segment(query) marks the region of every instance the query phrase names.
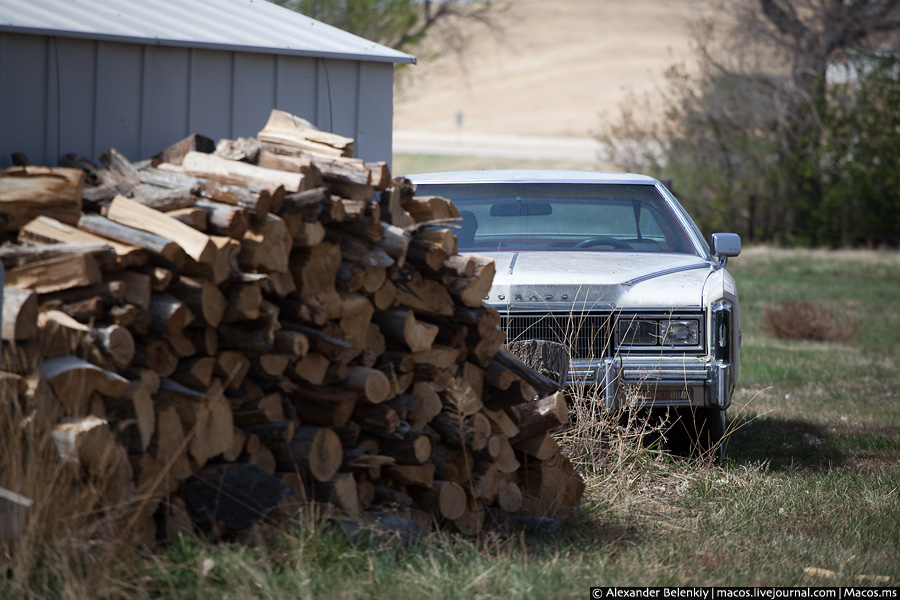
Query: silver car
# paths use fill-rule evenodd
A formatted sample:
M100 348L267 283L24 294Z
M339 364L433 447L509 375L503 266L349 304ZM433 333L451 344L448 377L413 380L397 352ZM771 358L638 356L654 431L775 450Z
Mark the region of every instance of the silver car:
M737 288L733 277L724 269L727 258L740 254L740 239L736 234L714 233L708 245L695 223L666 187L651 177L631 174L571 171L512 170L435 173L408 176L417 186L417 195L443 196L454 201L464 219L458 233L459 251L494 258L497 272L486 302L500 310L508 339L541 339L564 343L570 351L568 383L597 386L608 409L622 405L625 389L638 390L645 407L673 410L690 431L692 440L701 451L716 447L726 430L726 416L738 374L740 335Z

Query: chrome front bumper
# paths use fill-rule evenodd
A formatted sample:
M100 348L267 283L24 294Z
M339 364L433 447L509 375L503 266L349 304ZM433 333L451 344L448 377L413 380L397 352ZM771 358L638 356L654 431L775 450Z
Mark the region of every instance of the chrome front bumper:
M734 386L734 373L732 364L718 362L705 357L632 357L605 358L601 361L575 361L571 364L567 380L568 384L599 388L607 408L616 409L624 403L631 393L640 398L643 406L683 406L727 408L730 404Z

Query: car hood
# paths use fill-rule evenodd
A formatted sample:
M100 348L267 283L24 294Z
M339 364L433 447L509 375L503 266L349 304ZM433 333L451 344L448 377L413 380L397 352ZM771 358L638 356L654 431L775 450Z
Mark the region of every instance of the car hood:
M518 309L536 308L547 309L571 307L573 303L584 304L587 309L635 307L640 308L698 307L702 304L704 285L715 265L712 261L695 256L674 254L608 252L500 252L488 256L495 260L496 273L487 303Z

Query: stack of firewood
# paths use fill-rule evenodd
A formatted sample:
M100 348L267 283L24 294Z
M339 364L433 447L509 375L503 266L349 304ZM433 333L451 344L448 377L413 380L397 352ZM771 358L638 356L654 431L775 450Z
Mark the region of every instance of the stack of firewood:
M566 403L557 383L524 366L506 350L498 312L482 302L495 274L492 260L457 254L455 230L460 215L450 200L417 196L409 180L392 179L386 164L352 159L352 139L320 131L292 115L275 110L257 138L219 141L191 135L149 160L132 163L112 149L100 156L101 167L82 157L66 155L58 168L23 165L0 172L0 203L5 241L0 253L6 272L3 309L2 402L17 402L23 415L47 429L64 460L79 462L86 483L102 475L107 505L140 507L138 531L147 539L196 526L244 529L272 510L295 512L311 502L326 502L353 517L384 508L420 523L451 523L463 533L477 532L490 514L565 515L578 503L585 486L549 433L566 421Z

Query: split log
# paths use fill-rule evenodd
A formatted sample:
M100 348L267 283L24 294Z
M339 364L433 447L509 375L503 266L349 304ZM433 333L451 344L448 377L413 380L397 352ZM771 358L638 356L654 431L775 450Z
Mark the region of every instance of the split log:
M135 355L135 341L129 330L118 325L96 326L91 331L91 339L103 352L106 357L119 369L123 369L130 365Z
M200 356L183 359L179 361L175 372L171 374L170 378L180 384L193 389L206 389L211 385L216 363L216 359L210 356Z
M206 214L206 226L205 231L213 235L225 236L240 239L250 226L250 214L245 208L219 202L203 200L198 200L193 204Z
M485 506L493 504L496 500L499 488L500 475L496 466L488 463L482 463L477 466L477 472L475 476L475 484L471 489L474 496L482 501Z
M101 239L105 238L117 241L129 247L139 248L159 257L179 269L185 262L185 253L180 245L171 240L141 229L121 224L102 216L83 214L78 222L79 228L96 235Z
M217 249L214 261L209 264L201 264L191 259L186 259L182 270L182 274L205 279L214 285L219 286L233 278L239 272L238 255L242 246L238 241L228 237L220 236L208 236Z
M72 355L66 355L61 357L45 360L42 365L41 371L47 379L69 415L74 416L83 415L89 404L89 399L95 392L108 397L116 398L121 396L129 385L129 381L117 374L105 370Z
M156 210L146 207L124 197L120 196L113 199L106 214L107 218L120 224L145 231L176 243L182 248L186 255L201 264L211 264L215 258L216 247L208 236Z
M178 358L174 353L170 345L164 339L153 336L136 341L135 354L133 361L134 366L146 368L156 373L161 377L167 377L174 373L178 365Z
M465 490L457 482L435 480L432 486L427 488L414 486L410 488L410 493L416 505L430 512L436 516L452 520L462 517L466 510L467 499Z
M223 378L227 388L238 389L243 382L250 368L250 360L241 352L236 351L222 350L216 356L216 363L215 374Z
M167 216L171 217L203 233L207 233L208 213L201 208L192 206L190 207L165 211ZM197 199L192 197L192 201Z
M139 175L137 170L128 159L114 148L109 148L102 153L99 158L100 162L106 166L111 172L115 173L124 179L129 185L137 185L140 180Z
M101 269L111 269L115 267L117 259L114 249L109 244L102 242L81 242L79 243L62 243L34 245L30 244L3 244L0 248L0 260L5 268L9 269L22 266L39 261L73 255L88 254L92 255Z
M331 480L337 472L342 462L342 451L340 439L329 427L301 426L297 430L293 438L284 450L275 454L277 468L282 471L292 471L299 470L301 474L309 474L318 481L323 482Z
M173 212L179 210L184 210L194 204L196 197L190 188L180 188L172 189L159 187L151 185L136 185L130 197L135 202L143 206L166 213L174 217Z
M496 353L495 358L501 365L511 370L522 379L526 381L536 389L538 393L543 396L552 394L560 389L560 383L531 369L520 360L511 354L506 349L502 348Z
M269 423L261 423L242 427L243 431L249 436L257 436L261 442L274 452L284 451L292 440L298 426L296 421L291 419L284 419L280 421Z
M26 223L39 216L51 217L69 225L76 224L82 209L82 193L85 177L81 170L60 167L56 168L25 166L0 170L0 210L5 216L0 231L8 232L17 231Z
M373 404L378 404L388 399L390 394L390 383L384 373L379 370L363 367L354 367L350 369L345 384L347 388L357 393L361 399Z
M420 274L415 273L410 281L401 286L397 291L396 304L413 309L418 314L437 317L452 317L454 313L454 303L448 291L441 283L430 279L423 279Z
M39 314L36 320L39 331L38 338L40 342L41 353L44 358L54 358L69 354L78 355L86 353L91 339L91 328L59 310L47 310Z
M183 329L194 320L193 314L185 303L170 296L159 294L153 294L148 309L152 319L150 330L154 332L171 337L180 335Z
M443 441L456 448L478 451L486 447L488 435L484 431L483 425L477 427L474 422L477 416L486 419L480 415L476 415L469 419L464 419L446 412L442 412L433 419L430 424L440 435Z
M226 302L224 314L219 319L227 323L255 320L260 317L260 309L263 300L260 286L254 283L249 284L234 284L227 287L224 291Z
M568 417L568 412L565 395L561 392L557 392L536 401L510 408L511 416L520 430L519 434L511 440L514 444L519 441L525 439L542 432L548 432L564 425Z
M303 380L316 385L321 385L324 381L330 363L328 359L318 352L309 352L293 364L290 372Z
M448 282L448 288L452 295L460 301L464 306L475 308L481 306L492 285L495 273L494 260L482 257L469 256L470 260L476 264L475 275L471 277L462 277L454 279Z
M5 286L23 289L31 289L40 294L44 294L99 283L102 279L98 265L91 254L65 256L34 262L23 266L8 270L5 275Z
M363 430L379 436L388 437L402 437L403 433L401 430L404 424L395 410L386 404L372 404L364 402L357 404L352 417L360 425Z
M542 432L523 439L517 439L512 445L515 449L538 460L548 460L559 451L559 447L555 439L548 433Z
M455 205L448 199L436 196L428 197L421 196L413 198L403 206L411 215L417 223L424 224L428 224L444 222L454 222L461 219L459 211Z
M95 480L103 483L101 490L101 502L105 505L113 505L125 501L135 490L132 470L125 449L117 444L106 420L91 416L66 419L55 427L51 433L54 444L62 459L80 465L82 471Z
M401 485L408 486L415 486L429 489L434 486L435 466L431 464L418 466L416 465L393 465L387 466L384 470L385 475L393 481Z
M353 413L357 403L357 394L349 390L341 390L319 385L301 385L296 392L290 398L298 416L303 423L340 427L347 423Z
M497 504L508 513L512 514L518 512L522 505L522 492L518 485L514 482L504 478L501 478L498 483L497 498Z
M260 145L255 139L251 138L240 137L234 140L224 139L220 139L213 154L230 160L246 162L252 164L256 164L260 153Z
M306 190L311 190L320 186L323 182L323 178L321 172L318 168L311 160L299 157L276 153L265 147L265 144L261 144L257 162L258 166L274 170L298 173L304 175Z
M528 463L524 468L519 471L522 491L533 497L533 506L527 507L531 514L561 517L568 515L577 504L582 496L585 488L585 484L568 459L561 454L557 454L553 459Z
M175 165L181 165L184 158L188 152L195 151L210 153L215 150L216 144L212 139L198 134L193 134L185 138L168 147L154 157L153 161L155 164L164 163L169 163Z
M46 216L40 216L25 224L19 231L19 241L37 244L51 244L58 246L65 244L83 244L102 245L111 247L115 253L120 266L124 267L143 264L147 259L147 251L135 245L128 243L121 243L66 224ZM103 264L102 260L97 263Z
M509 438L513 438L520 432L518 427L504 410L491 410L485 407L481 411L489 420L491 424L491 431L495 433L499 433Z
M179 280L167 287L167 292L185 303L193 315L197 316L205 324L212 327L218 327L226 311L227 301L223 293L213 284L205 280L199 280L182 276Z
M401 342L407 345L411 351L416 352L424 351L431 348L439 330L438 326L425 322L417 320L412 310L390 310L374 314L373 318L387 338Z
M506 347L510 355L514 356L533 371L556 382L558 389L562 389L566 382L570 361L568 349L564 344L542 340L521 340L508 343ZM500 362L504 360L504 356L499 358Z
M353 139L320 130L304 119L280 110L273 109L265 126L257 135L257 140L301 148L336 156L350 156L352 152Z
M120 423L133 422L138 434L134 440L141 453L145 452L149 446L155 431L156 421L156 415L154 409L154 401L152 396L151 387L142 381L131 381L128 387L120 398L110 398L105 400L106 414ZM138 481L139 489L142 484Z
M356 480L351 473L337 473L332 480L325 482L315 482L311 484L312 496L320 501L329 502L342 509L348 514L355 517L361 515L362 509L359 500Z
M181 165L185 173L227 184L240 186L248 188L255 187L264 189L273 194L278 187L283 187L287 192L292 193L306 189L303 175L299 173L291 173L264 168L249 164L226 159L214 155L191 151L184 156Z
M464 378L454 377L449 383L446 390L440 394L441 399L443 404L462 416L469 416L478 413L483 407L482 397L478 395Z
M131 269L117 271L104 271L103 276L104 281L108 282L113 281L123 281L125 289L124 301L144 309L148 309L151 298L152 291L162 291L153 289L154 284L151 276ZM165 270L170 274L172 272Z
M397 464L404 464L419 465L427 463L430 460L433 453L433 444L430 437L426 434L422 432L411 431L406 434L400 439L381 439L380 444L382 451L396 459Z
M37 322L38 310L37 295L32 290L7 287L3 292L2 313L2 340L9 342L19 342L34 339L37 334Z
M185 439L184 430L176 407L171 405L155 404L156 414L156 423L154 436L149 450L154 457L164 465L164 473L172 477L175 482L180 482L191 476L192 472L189 460L187 456L187 446Z
M538 395L535 389L527 382L516 378L507 390L489 389L489 396L485 399L484 406L491 410L500 410L536 400Z
M275 455L257 436L252 434L247 436L247 440L245 446L245 453L241 456L241 460L249 464L257 465L267 473L272 474L276 473L277 464Z
M341 306L340 297L335 286L338 270L341 265L341 249L340 245L324 242L311 248L292 252L290 259L290 270L294 277L300 297L312 310L321 312L327 319L341 318Z

